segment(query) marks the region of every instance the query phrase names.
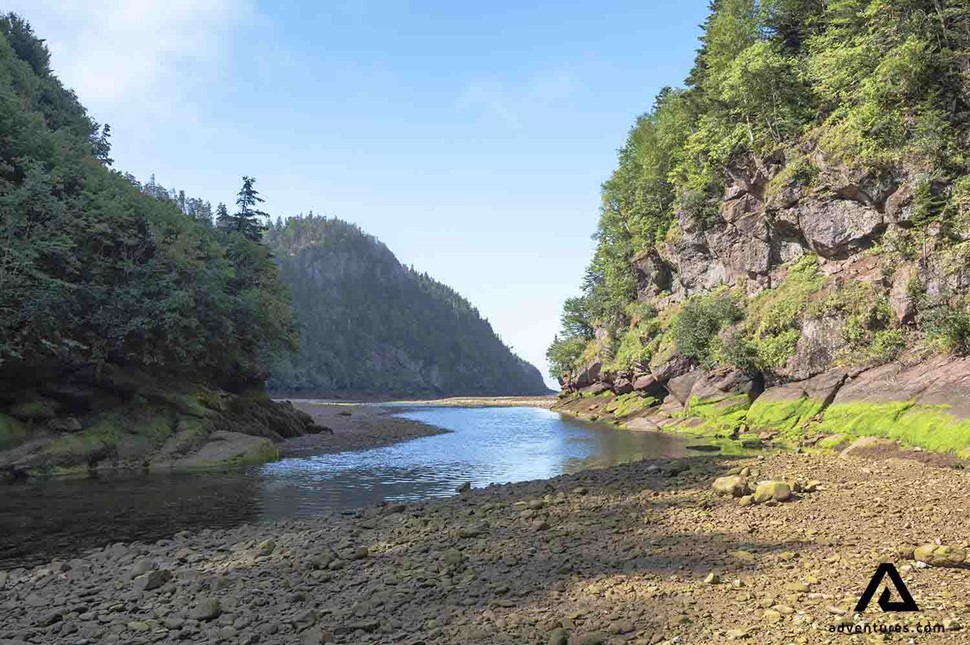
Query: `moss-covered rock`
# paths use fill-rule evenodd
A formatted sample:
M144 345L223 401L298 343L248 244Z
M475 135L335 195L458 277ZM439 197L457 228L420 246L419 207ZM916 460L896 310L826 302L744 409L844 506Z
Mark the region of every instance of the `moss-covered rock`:
M862 436L873 436L889 438L905 444L945 452L957 453L970 447L970 420L960 419L949 412L947 405L923 405L912 402L869 403L863 402L848 403L834 404L827 409L819 428L824 431Z
M4 414L0 414L0 450L5 450L19 445L25 441L27 437L27 429L25 425L16 418Z
M56 405L51 401L33 394L28 397L20 400L10 407L10 415L24 421L42 421L53 419L56 415Z

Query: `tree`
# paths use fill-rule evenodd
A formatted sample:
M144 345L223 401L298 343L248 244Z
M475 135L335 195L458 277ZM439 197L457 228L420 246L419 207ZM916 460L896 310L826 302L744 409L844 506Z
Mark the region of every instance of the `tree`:
M232 218L229 214L226 205L220 202L217 206L216 213L216 223L219 228L224 229L229 229L232 224Z
M239 209L234 215L223 214L222 210L218 211L218 223L221 228L241 233L250 240L259 241L267 227L261 220L270 218L269 214L256 208L259 204L264 202L255 188L255 178L244 176L242 186L237 195L236 203Z
M114 160L110 158L111 145L110 141L111 131L109 124L105 124L99 129L96 124L92 134L91 141L95 157L105 166L111 166Z

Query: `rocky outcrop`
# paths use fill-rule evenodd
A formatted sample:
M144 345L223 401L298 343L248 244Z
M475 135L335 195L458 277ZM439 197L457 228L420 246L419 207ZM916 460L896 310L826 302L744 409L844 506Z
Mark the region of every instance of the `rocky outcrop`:
M221 391L171 378L163 379L144 373L106 367L99 371L81 370L54 380L5 389L0 403L0 447L0 479L14 480L37 474L56 474L111 469L183 470L269 461L277 458L275 443L290 438L327 431L314 423L310 416L287 403L275 403L258 386L240 394Z
M821 257L829 259L844 259L866 248L884 228L883 215L871 206L847 199L812 202L799 207L798 223L809 248Z

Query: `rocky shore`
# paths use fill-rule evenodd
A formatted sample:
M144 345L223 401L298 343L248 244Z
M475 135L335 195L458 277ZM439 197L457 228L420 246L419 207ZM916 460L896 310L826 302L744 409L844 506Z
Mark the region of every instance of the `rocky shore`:
M138 643L161 642L290 643L719 643L723 642L790 643L884 642L879 629L907 629L903 642L963 643L970 638L961 628L970 594L970 573L963 565L970 527L965 500L967 477L961 462L930 466L881 445L845 453L776 453L747 458L714 457L646 461L539 481L471 491L444 501L383 506L311 519L182 534L151 544L115 544L68 561L0 573L0 643ZM880 563L894 563L921 611L883 614L874 600L862 615L852 611ZM717 478L735 476L755 486L762 480L789 481L791 492L757 503L714 490ZM863 632L849 640L839 629ZM917 631L929 625L937 631L929 636Z

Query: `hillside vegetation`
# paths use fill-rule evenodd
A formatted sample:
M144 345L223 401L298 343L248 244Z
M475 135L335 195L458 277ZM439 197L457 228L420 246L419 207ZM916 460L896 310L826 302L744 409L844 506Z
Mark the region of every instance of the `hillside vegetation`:
M289 288L300 327L300 351L287 359L273 372L269 385L276 392L314 396L418 396L544 394L547 390L537 369L513 354L468 301L450 288L421 273L402 265L387 247L352 224L337 219L309 215L275 223L265 236L279 263L282 281Z
M884 405L871 388L861 399L838 401L841 383L875 378L874 368L898 369L946 356L939 382L959 380L958 356L970 349L970 317L966 305L970 274L970 158L970 8L966 3L943 0L714 0L694 66L682 89L663 89L651 110L638 118L619 154L617 169L603 185L596 249L578 297L564 303L562 331L547 352L554 372L566 389L607 388L616 393L649 392L658 400L669 394L689 417L731 411L727 426L753 425L744 408L766 388L839 370L844 376L815 411L799 422L811 426L828 403ZM943 405L948 414L963 416L953 398L897 389L885 397L913 404ZM690 405L715 393L748 399L713 411ZM678 386L677 378L709 380L711 393ZM948 447L970 446L970 436L958 433ZM874 428L864 423L851 426L863 432Z
M295 346L296 335L287 297L268 249L243 231L211 225L208 204L135 182L132 177L111 169L109 129L94 122L74 95L52 74L48 50L22 18L10 13L0 19L0 451L0 471L15 472L124 463L140 465L162 448L167 462L177 460L206 442L212 433L228 427L271 438L303 431L305 422L266 400L262 385L272 361ZM248 443L266 455L273 450L264 443ZM229 424L228 419L245 410L246 421ZM242 204L243 216L252 209Z

